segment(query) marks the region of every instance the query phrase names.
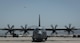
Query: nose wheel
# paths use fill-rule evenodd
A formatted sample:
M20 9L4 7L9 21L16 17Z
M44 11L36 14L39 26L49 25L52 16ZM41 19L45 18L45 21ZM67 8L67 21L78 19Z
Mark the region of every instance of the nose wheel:
M35 41L34 37L33 40L34 41Z

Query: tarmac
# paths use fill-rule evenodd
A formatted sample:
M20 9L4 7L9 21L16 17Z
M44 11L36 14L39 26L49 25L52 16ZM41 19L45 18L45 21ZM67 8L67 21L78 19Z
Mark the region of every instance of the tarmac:
M0 43L80 43L80 38L76 38L68 37L48 37L47 41L37 42L32 42L32 37L17 37L19 38L15 37L14 38L12 37L5 37L7 38L3 37L0 37Z

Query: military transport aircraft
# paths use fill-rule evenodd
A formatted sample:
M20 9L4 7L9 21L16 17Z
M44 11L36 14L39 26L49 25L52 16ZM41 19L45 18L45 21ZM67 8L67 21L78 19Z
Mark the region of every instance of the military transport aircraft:
M73 35L74 33L73 29L74 30L78 30L80 29L75 29L75 27L71 27L71 24L68 25L70 26L65 26L65 29L56 29L58 25L53 26L52 24L51 27L52 28L48 28L44 29L45 28L41 27L40 18L40 14L39 16L39 23L38 27L34 28L36 29L31 28L27 28L27 23L25 26L21 26L22 29L15 29L13 24L11 27L8 23L7 27L8 25L8 28L0 29L1 30L6 30L8 31L4 34L7 35L9 33L14 37L19 37L19 35L14 32L17 31L23 31L24 32L23 35L27 33L29 34L28 30L29 31L33 31L33 33L32 37L33 41L38 40L47 40L47 32L45 31L52 31L51 35L52 34L55 34L53 33L58 34L57 30L63 30L68 32L69 35L72 31Z

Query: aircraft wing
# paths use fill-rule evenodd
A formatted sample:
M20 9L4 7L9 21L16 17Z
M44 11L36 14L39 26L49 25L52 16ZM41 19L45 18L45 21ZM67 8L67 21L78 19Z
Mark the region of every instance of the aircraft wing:
M8 29L2 28L0 28L0 30L14 30L15 31L20 30L24 30L33 31L35 29L22 29L18 28L10 29L6 28Z
M19 30L24 30L33 31L35 29L22 29L18 28L12 29L4 29L0 28L0 30L16 30L14 31ZM48 31L52 31L53 29L47 28L45 29ZM63 28L64 29L62 29L58 28L60 29L55 29L56 30L68 30ZM80 30L79 28L77 29L72 29L75 30ZM40 28L39 30L41 30Z
M62 28L64 29L54 29L57 30L68 30L66 29ZM45 29L48 31L54 30L52 29ZM72 29L75 30L80 30L80 29Z

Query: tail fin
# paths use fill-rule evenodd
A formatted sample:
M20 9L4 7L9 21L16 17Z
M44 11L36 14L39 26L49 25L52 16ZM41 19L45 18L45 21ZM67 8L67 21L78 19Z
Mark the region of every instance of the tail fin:
M39 16L39 28L41 26L40 21L40 13Z

